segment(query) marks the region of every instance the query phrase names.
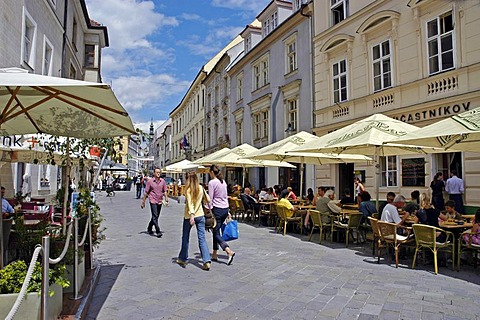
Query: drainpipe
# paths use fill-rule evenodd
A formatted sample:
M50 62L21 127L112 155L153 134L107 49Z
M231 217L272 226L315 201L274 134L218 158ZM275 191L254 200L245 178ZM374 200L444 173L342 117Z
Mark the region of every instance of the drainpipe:
M63 32L62 51L62 62L61 77L65 79L66 73L66 48L67 36L66 32L67 28L68 4L68 0L65 0L64 15L63 28Z

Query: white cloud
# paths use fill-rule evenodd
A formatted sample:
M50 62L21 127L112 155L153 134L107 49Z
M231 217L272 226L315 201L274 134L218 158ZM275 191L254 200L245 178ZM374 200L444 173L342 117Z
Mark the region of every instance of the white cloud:
M255 14L259 14L270 2L270 0L259 0L255 1L249 0L212 0L212 5L214 6L227 8L232 9L240 9L248 11L252 11Z
M135 129L139 128L139 129L148 134L150 131L151 120L147 122L143 122L135 123L133 124ZM160 127L166 120L153 120L154 130Z
M141 76L121 76L112 81L112 87L119 100L127 110L135 111L145 108L151 108L155 106L162 106L171 110L176 106L164 105L168 98L185 92L190 84L188 81L179 81L172 76L167 74L145 74Z

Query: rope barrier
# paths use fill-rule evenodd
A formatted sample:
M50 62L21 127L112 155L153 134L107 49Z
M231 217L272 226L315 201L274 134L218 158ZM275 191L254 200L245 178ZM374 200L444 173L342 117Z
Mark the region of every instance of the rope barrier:
M22 287L12 308L5 319L6 320L12 320L17 312L27 292L27 289L29 285L34 269L36 260L37 260L39 255L42 250L42 249L41 245L37 245L35 249L24 281Z
M86 224L83 236L81 241L78 245L79 247L83 246L86 239L87 233L88 233L88 229L90 222L90 220L87 220L87 224Z
M64 257L68 249L70 240L73 223L70 223L68 228L66 241L62 252L59 257L55 259L49 258L49 263L52 264L56 264L60 262Z

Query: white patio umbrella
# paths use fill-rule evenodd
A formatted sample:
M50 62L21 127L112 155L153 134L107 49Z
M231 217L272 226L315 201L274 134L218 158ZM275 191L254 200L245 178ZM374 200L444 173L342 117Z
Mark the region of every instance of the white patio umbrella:
M192 162L195 164L204 165L208 165L215 164L210 160L221 156L231 151L231 149L229 148L225 148L218 150L201 158L194 161Z
M282 162L300 163L300 196L302 195L303 189L303 170L304 164L310 164L319 165L335 163L362 162L371 161L372 159L363 155L340 155L331 153L309 152L291 152L296 148L307 145L312 142L318 140L318 137L304 131L298 133L269 145L249 154L246 158L254 160L274 160Z
M375 174L375 181L376 201L378 207L379 179L379 156L412 154L419 153L424 154L431 152L441 152L440 149L431 148L427 152L424 147L414 146L401 144L385 143L396 138L402 137L418 129L417 127L389 117L382 114L376 114L353 123L323 136L312 142L294 149L295 152L331 152L339 154L354 154L373 155L377 171Z
M424 127L391 141L393 143L404 143L419 146L439 147L443 151L467 151L480 152L480 107L475 109L450 117Z
M39 133L45 133L67 137L67 169L70 165L69 157L70 137L79 138L101 138L135 134L132 122L126 111L118 101L110 87L106 84L89 82L31 74L25 70L17 68L0 69L0 136ZM66 206L68 187L66 186L64 207L66 211ZM0 250L4 250L2 238L0 234ZM0 259L0 269L4 262ZM0 233L2 228L0 218Z
M229 152L221 153L220 152L218 156L211 159L212 163L223 166L238 167L243 167L243 172L242 185L244 185L246 172L245 171L246 168L255 167L279 167L296 168L287 162L283 162L271 160L266 160L246 159L246 156L254 152L258 151L258 149L248 144L243 144L230 150Z
M200 169L204 168L202 165L196 164L186 159L182 160L182 161L166 166L162 171L170 173L181 173L186 171Z

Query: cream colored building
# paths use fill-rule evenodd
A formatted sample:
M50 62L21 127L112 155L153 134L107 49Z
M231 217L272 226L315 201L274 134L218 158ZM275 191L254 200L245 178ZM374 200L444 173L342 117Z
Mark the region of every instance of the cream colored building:
M205 141L206 134L205 129L205 106L207 95L205 84L203 82L211 73L215 72L215 66L225 53L228 50L242 41L242 37L238 36L233 40L218 53L207 63L201 69L194 80L180 103L169 115L172 120L171 157L171 164L175 163L185 159L193 160L198 159L204 156L207 148ZM220 97L220 90L218 90L218 97ZM213 139L213 132L211 138Z
M336 0L332 1L314 1L315 25L314 37L315 67L315 126L313 131L320 136L376 113L381 113L421 127L458 113L480 106L480 3L476 1L453 1L415 0L407 1ZM480 153L451 153L433 155L419 155L382 157L380 169L382 178L380 199L384 199L386 192L392 191L409 197L412 190L429 191L429 184L436 172L441 171L446 179L450 169L457 169L466 183L465 204L470 212L480 205ZM374 169L371 164L359 165L348 164L316 167L316 184L336 186L337 195L345 187L353 188L353 174L365 169L365 186L373 195ZM425 174L424 179L410 179L412 165L417 171L417 177Z

